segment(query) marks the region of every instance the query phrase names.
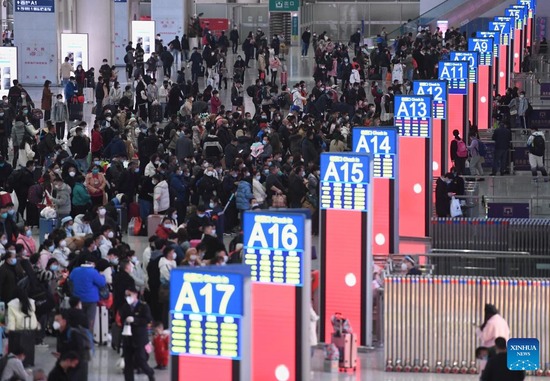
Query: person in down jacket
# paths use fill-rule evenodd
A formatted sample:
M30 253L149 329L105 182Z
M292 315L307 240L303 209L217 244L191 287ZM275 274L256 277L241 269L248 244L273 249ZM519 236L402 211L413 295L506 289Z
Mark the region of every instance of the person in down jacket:
M164 214L170 206L170 202L169 187L167 182L162 179L161 175L155 174L152 178L154 189L153 206L155 214Z
M237 189L236 198L236 205L238 210L242 212L250 209L250 199L254 198L252 190L252 180L249 175L239 182Z

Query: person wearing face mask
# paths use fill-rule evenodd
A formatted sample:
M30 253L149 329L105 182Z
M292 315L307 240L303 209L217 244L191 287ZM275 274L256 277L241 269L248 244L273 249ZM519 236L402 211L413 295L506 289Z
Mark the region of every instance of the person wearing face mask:
M167 181L163 179L162 175L156 174L152 177L151 182L154 186L153 195L153 208L154 214L164 214L170 206L170 198L169 187Z
M36 253L36 243L32 236L32 228L24 225L19 228L19 233L20 233L17 238L17 244L20 244L24 246L29 254L30 255L32 255Z
M200 267L202 263L200 258L195 248L191 248L186 251L185 257L181 264L182 266L199 267Z
M63 235L57 235L54 239L55 248L53 252L53 257L56 258L61 268L65 269L69 267L69 259L70 251L67 247L66 237Z
M63 181L60 176L56 176L53 182L54 187L53 196L46 191L47 196L51 199L56 208L57 215L59 219L69 216L71 212L71 195L72 191L70 187L66 184Z
M203 225L210 219L206 215L206 209L204 205L198 205L195 216L191 216L187 223L187 229L189 236L189 240L201 239L203 232Z
M402 264L401 265L401 270L408 276L415 276L422 275L422 271L416 266L416 262L411 256L407 255L406 255L403 260Z
M448 217L450 213L450 204L451 198L454 194L450 190L449 186L451 183L453 177L452 173L447 173L436 180L436 186L435 194L436 202L435 200L436 208L436 213L438 217Z
M110 259L110 263L114 265L118 265L118 260L116 257L117 252L112 252L113 246L113 242L115 235L112 227L108 225L104 225L101 230L101 234L103 237L98 248L102 258L107 258L111 254L115 254Z
M130 325L132 334L128 336L123 335L124 359L124 370L125 380L130 381L134 381L134 367L136 366L142 370L148 377L149 381L155 381L154 370L148 365L147 361L148 355L145 348L149 341L148 326L152 321L151 309L148 304L144 303L139 300L139 295L135 287L129 287L125 292L125 301L120 310L121 323Z
M90 224L90 226L93 232L102 234L105 232L105 228L111 229L113 232L116 223L111 217L107 215L107 209L103 206L99 206L96 211L97 215ZM113 235L114 238L114 232Z
M176 260L176 254L173 247L169 246L163 250L163 255L159 261L160 281L162 285L169 285L170 280L170 276L171 270L177 267Z
M130 250L127 254L128 254L128 259L131 264L131 270L130 274L134 280L136 288L139 293L143 293L147 287L146 274L142 266L142 264L139 260L134 250Z
M53 251L55 250L55 246L52 240L50 239L46 239L39 248L39 259L37 263L37 266L42 269L46 269L49 262L49 260L53 258Z
M172 226L172 221L170 217L164 217L162 220L161 224L159 224L155 232L155 233L159 238L164 239L168 239L169 233L173 233Z
M15 248L12 244L5 247L7 251L3 256L4 263L0 266L0 301L4 302L6 306L14 297L17 282L25 276L25 274L21 266L17 260L15 252Z
M93 206L100 205L104 205L106 202L106 192L105 194L106 181L105 176L100 171L100 166L95 164L92 167L92 171L87 174L85 183L87 191L91 197Z
M183 223L185 219L187 211L187 207L189 204L189 189L190 185L188 176L189 172L188 168L185 166L183 167L176 167L175 171L170 175L170 189L171 193L175 196L174 201L174 206L177 217L175 223L176 221L177 226Z
M85 328L80 326L69 326L67 311L63 310L60 312L56 313L54 318L53 327L56 332L57 341L56 352L52 352L53 356L58 359L64 358L71 353L76 353L80 359L76 368L69 373L69 379L87 381L88 377L88 362L90 359L89 346L85 340L89 340L88 335L89 331Z
M132 268L132 263L126 259L121 261L119 266L119 270L113 277L113 307L114 311L119 311L122 306L126 303L125 298L125 291L130 287L136 287L134 278L131 276Z
M82 173L86 173L88 169L88 163L87 158L90 151L90 141L88 137L84 135L83 127L77 127L75 131L76 135L72 138L71 145L71 151L74 156L79 169Z
M23 363L27 366L34 366L34 342L29 344L28 339L34 339L35 335L29 336L29 331L35 331L38 327L38 323L36 315L36 310L35 301L28 296L25 288L17 287L14 293L14 298L7 304L8 310L8 322L7 326L9 346L10 348L19 344L24 348L26 358ZM4 379L5 373L2 378Z
M214 194L214 191L218 190L221 184L220 180L217 177L217 173L214 168L210 163L204 173L198 184L197 189L198 195L203 198L203 203L207 205L210 199Z

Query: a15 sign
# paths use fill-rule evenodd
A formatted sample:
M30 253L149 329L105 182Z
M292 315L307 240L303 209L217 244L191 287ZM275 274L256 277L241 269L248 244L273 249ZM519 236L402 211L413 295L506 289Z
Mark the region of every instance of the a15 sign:
M323 154L321 157L321 181L326 182L342 183L367 184L370 182L370 158L365 155L335 154Z

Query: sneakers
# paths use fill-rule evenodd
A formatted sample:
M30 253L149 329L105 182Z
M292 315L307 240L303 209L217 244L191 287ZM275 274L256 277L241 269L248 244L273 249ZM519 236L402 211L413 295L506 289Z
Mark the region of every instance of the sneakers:
M36 344L35 346L39 348L49 348L49 345L46 343L42 341L41 342Z

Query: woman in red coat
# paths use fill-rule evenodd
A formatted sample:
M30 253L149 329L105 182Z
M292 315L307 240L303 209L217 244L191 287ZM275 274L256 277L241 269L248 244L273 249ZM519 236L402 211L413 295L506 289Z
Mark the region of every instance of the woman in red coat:
M163 218L162 222L157 228L155 234L161 239L168 239L169 234L173 232L170 217L167 217Z
M101 153L103 148L103 142L102 137L99 131L101 126L97 120L94 123L92 134L91 150L93 158L94 157L101 157Z

